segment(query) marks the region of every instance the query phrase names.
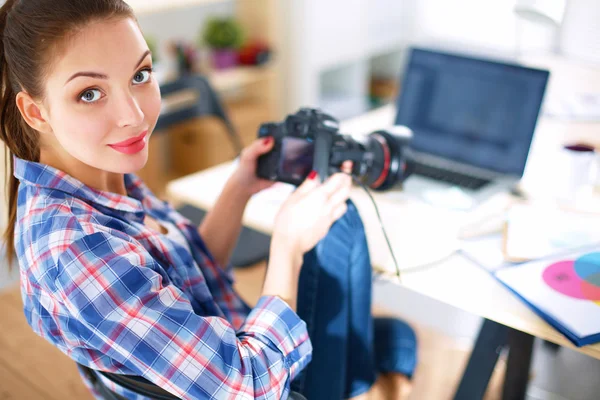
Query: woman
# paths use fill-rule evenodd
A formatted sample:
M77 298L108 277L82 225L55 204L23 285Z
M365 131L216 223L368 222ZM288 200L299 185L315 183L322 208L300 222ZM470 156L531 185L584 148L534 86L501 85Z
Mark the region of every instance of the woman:
M272 140L258 141L245 149L216 206L197 229L166 203L159 201L134 174L147 162L148 143L160 111L160 89L152 74L152 58L131 9L122 0L9 0L0 11L2 38L0 65L3 90L0 106L0 138L9 147L13 162L9 184L9 225L6 235L10 257L18 257L25 314L32 328L80 365L85 382L105 381L95 370L142 377L180 398L286 398L291 386L313 398L365 397L382 386L383 379L375 381L377 373L393 385L406 382L414 367L414 336L408 326L391 319L374 323L370 315L370 267L362 225L354 206L346 204L352 180L341 172L321 184L314 173L290 196L277 216L262 297L252 310L234 293L228 260L239 233L243 211L250 197L271 184L254 176L257 157L273 148ZM129 389L109 384L111 390L126 398L139 398ZM381 340L373 347L373 329Z

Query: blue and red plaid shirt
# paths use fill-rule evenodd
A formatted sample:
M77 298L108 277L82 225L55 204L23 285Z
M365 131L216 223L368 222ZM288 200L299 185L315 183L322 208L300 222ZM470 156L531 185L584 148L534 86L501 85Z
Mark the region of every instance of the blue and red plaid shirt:
M90 368L116 373L141 376L179 397L187 399L233 399L242 398L278 399L287 396L290 382L311 359L312 349L305 324L287 304L277 297L263 296L251 310L234 291L230 267L226 271L214 261L195 227L168 204L156 198L135 175L124 175L128 196L95 190L55 168L15 158L15 176L20 180L15 245L20 267L21 287L26 318L33 330L75 361ZM146 214L156 220L174 224L187 239L187 247L143 225ZM140 398L125 389L110 384L113 390L127 398Z

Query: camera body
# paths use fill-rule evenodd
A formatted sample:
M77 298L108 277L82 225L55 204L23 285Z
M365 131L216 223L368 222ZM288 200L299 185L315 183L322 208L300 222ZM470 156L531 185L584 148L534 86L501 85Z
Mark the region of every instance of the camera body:
M358 141L347 135L339 134L339 121L318 109L308 108L301 108L297 113L288 115L284 121L279 123L266 123L261 125L258 132L258 137L274 137L274 146L272 151L258 158L257 176L268 180L284 182L296 185L301 184L313 169L323 181L332 174L340 171L341 164L348 159L353 162L352 175L372 188L378 190L388 189L397 183L402 183L411 172L407 160L407 146L412 136L410 129L401 126L395 127L390 131L381 130L369 134L364 142Z

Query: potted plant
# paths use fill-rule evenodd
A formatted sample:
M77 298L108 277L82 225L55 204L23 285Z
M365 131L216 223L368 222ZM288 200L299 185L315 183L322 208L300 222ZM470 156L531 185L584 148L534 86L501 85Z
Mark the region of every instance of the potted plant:
M212 18L208 20L202 34L202 40L211 50L213 67L217 69L222 69L237 65L237 49L243 44L243 32L239 23L234 18L228 17L222 17L220 18Z

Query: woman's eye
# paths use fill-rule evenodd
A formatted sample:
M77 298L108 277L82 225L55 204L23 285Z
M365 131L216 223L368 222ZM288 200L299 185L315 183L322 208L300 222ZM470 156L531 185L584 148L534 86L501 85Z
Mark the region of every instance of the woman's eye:
M134 84L141 84L146 82L150 79L151 73L151 71L147 69L144 69L135 74L135 75L133 79Z
M93 103L101 98L101 94L100 90L96 89L90 89L92 90L88 90L84 91L80 97L80 99L84 102L89 103Z

